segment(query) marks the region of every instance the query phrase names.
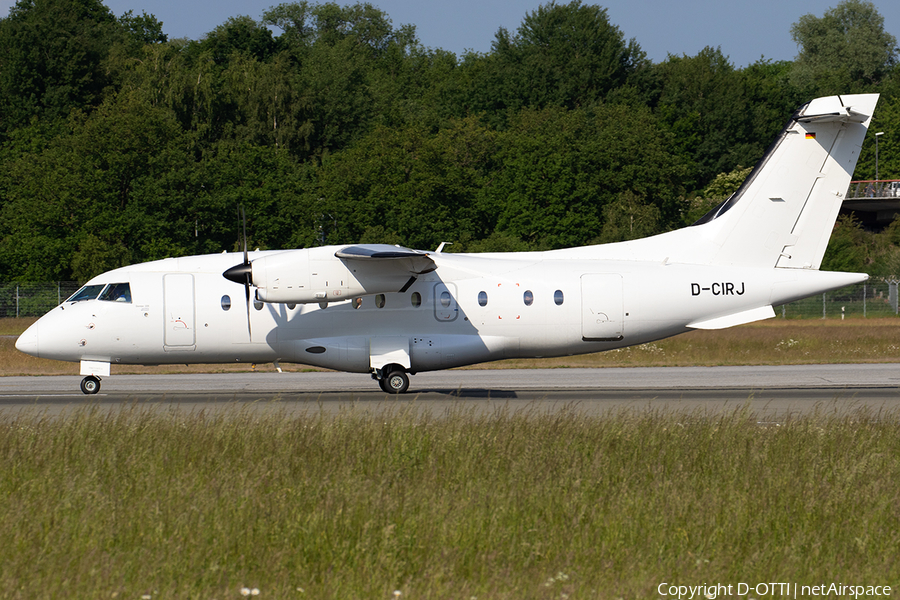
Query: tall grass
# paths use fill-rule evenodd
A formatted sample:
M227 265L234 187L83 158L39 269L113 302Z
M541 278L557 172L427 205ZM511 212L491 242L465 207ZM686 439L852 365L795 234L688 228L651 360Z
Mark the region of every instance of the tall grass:
M897 583L900 572L895 550L900 546L900 419L897 414L822 415L765 425L743 410L731 414L626 412L596 419L571 408L552 414L499 411L485 416L459 407L436 419L410 405L378 412L354 408L335 417L317 414L289 418L278 412L216 414L82 408L62 420L33 415L4 415L0 432L0 598L240 598L240 587L259 588L261 598L393 598L395 589L405 598L653 598L661 582L767 581Z

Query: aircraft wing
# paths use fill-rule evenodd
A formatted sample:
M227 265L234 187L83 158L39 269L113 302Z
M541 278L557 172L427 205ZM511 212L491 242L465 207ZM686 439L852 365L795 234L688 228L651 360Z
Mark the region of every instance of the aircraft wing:
M423 274L436 270L436 265L426 252L385 244L364 244L345 247L335 252L334 256L343 260L374 261L388 261L409 260L409 272L416 274Z

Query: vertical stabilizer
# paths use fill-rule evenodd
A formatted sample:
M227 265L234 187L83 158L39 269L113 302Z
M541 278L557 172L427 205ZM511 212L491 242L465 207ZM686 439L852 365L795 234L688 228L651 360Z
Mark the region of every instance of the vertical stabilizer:
M727 201L702 218L696 226L703 231L710 263L724 265L818 269L858 159L861 146L878 98L877 93L819 98L802 107L792 118L785 129L738 191Z

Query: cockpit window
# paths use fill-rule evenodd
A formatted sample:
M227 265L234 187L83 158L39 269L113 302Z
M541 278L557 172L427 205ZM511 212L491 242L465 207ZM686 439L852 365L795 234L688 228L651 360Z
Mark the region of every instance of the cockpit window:
M128 303L132 301L131 296L130 285L127 283L110 283L99 296L99 300L104 301L110 301Z
M67 300L67 302L76 302L95 299L104 287L104 284L98 284L94 285L88 285L83 287L70 297Z

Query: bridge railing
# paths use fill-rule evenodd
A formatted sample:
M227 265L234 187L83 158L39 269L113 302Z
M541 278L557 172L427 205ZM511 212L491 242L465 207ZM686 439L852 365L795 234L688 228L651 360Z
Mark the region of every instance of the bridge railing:
M865 199L888 198L900 198L900 180L860 180L851 182L844 199Z

